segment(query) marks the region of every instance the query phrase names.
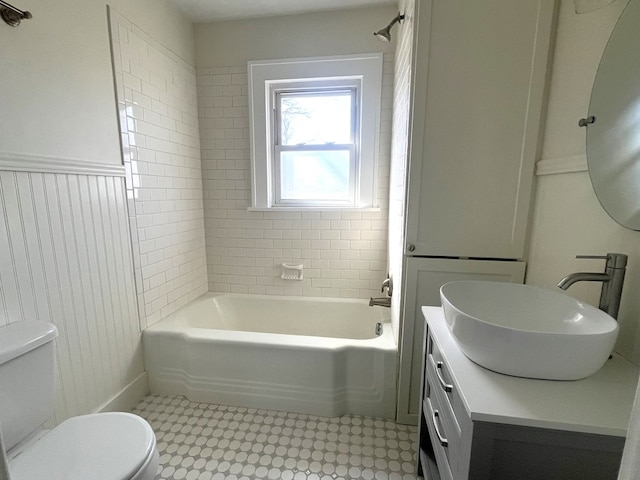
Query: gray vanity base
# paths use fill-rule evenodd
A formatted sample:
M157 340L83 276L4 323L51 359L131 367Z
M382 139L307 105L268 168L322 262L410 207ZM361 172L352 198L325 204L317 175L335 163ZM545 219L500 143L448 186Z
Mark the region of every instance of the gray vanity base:
M498 374L478 366L463 355L447 328L441 308L425 307L423 311L427 320L424 353L423 383L419 431L419 474L428 480L616 480L624 447L626 430L637 383L638 369L618 356L608 361L601 371L586 379L575 381L552 381L525 379Z

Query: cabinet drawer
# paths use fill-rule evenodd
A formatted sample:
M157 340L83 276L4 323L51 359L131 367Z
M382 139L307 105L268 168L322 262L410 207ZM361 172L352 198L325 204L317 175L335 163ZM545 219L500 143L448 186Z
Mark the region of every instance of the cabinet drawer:
M427 387L425 390L425 396L431 403L433 409L438 411L438 420L440 431L446 438L448 443L446 450L448 461L451 468L454 472L457 471L457 467L459 460L461 429L458 421L451 406L448 394L443 388L440 382L437 378L437 368L431 357L428 357L425 367L426 373L425 384Z
M453 378L441 352L437 343L433 339L429 331L427 342L427 348L425 366L425 385L427 381L426 375L430 372L434 374L433 378L435 379L433 386L436 390L439 387L446 398L448 407L452 408L457 394L453 385Z
M442 353L438 342L428 329L428 334L425 345L426 355L424 366L424 398L430 398L432 407L439 409L439 418L442 423L448 441L447 456L452 474L454 479L466 479L468 474L469 450L473 427L472 423L464 406L462 396L455 382L446 358Z
M443 428L442 421L438 407L433 405L431 398L426 398L422 403L422 413L424 417L435 456L441 480L454 480L449 462L449 446L444 446L438 435L438 431L441 437L446 438L446 433Z

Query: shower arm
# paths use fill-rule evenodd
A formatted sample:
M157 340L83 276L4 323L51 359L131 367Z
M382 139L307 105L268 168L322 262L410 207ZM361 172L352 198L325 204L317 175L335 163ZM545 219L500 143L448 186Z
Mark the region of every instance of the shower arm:
M32 14L27 11L23 11L4 1L5 0L0 0L0 17L9 25L15 27L19 25L21 20L26 19L32 19Z
M395 24L396 23L402 22L406 16L399 13L398 14L383 30L390 30Z
M2 0L0 0L0 6L9 9L18 14L22 17L25 18L31 18L31 14L27 11L23 11L6 2Z

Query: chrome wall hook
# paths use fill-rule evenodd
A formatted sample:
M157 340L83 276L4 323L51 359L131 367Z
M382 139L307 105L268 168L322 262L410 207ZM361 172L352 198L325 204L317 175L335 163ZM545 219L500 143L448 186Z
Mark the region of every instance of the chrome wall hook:
M32 19L32 14L27 11L23 11L4 1L0 0L0 17L4 22L13 27L17 27L23 19Z
M581 127L585 127L596 122L596 117L594 116L588 116L590 117L580 119L578 123L579 126Z

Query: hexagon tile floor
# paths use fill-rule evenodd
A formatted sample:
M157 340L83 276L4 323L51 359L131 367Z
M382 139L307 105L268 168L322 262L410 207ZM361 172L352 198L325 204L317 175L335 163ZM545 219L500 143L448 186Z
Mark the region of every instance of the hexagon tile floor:
M133 412L148 420L156 433L161 466L156 479L185 480L247 480L251 479L314 480L416 480L415 446L417 442L417 429L386 420L350 415L332 418L301 414L197 403L191 402L183 397L150 395L138 404Z

